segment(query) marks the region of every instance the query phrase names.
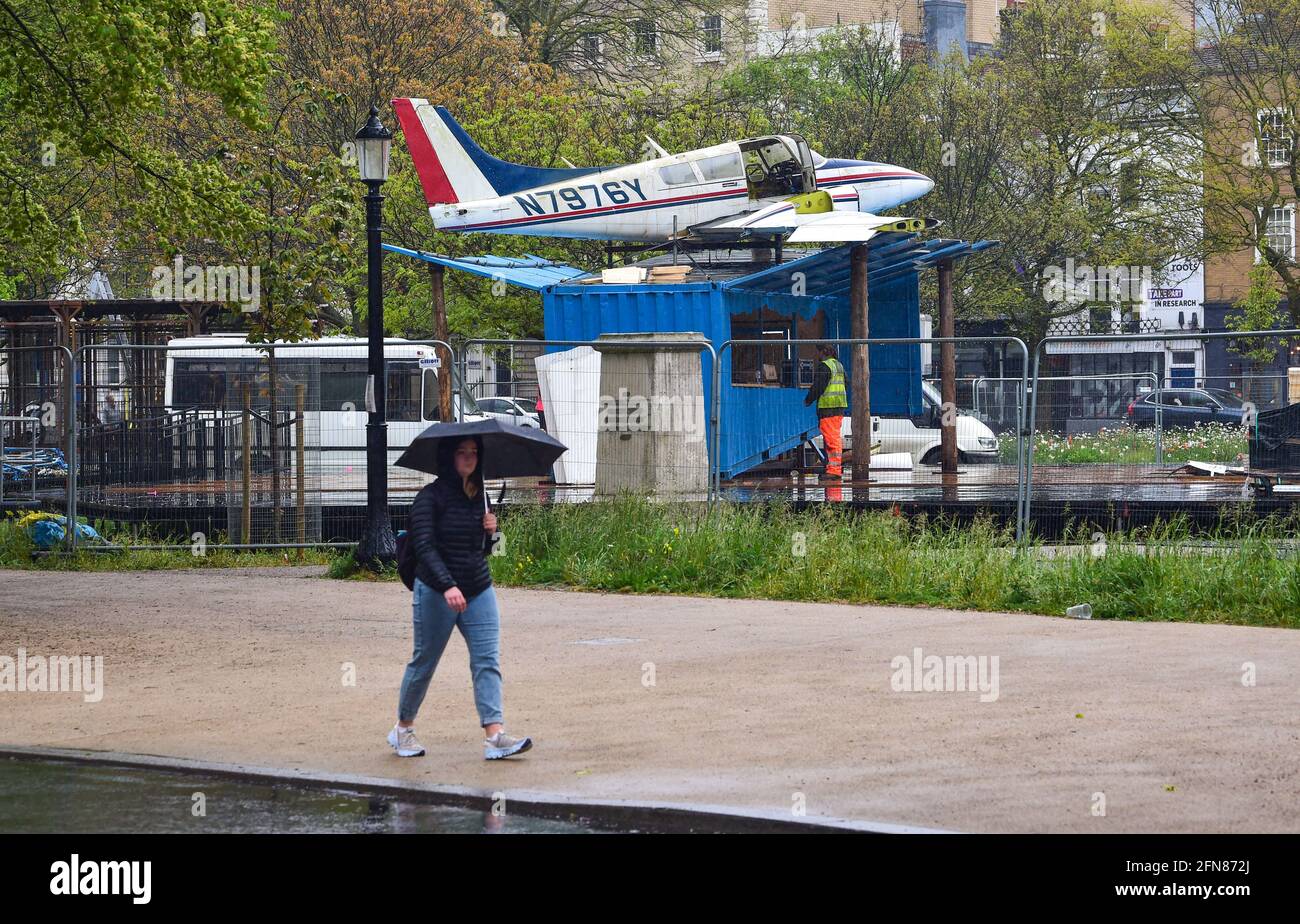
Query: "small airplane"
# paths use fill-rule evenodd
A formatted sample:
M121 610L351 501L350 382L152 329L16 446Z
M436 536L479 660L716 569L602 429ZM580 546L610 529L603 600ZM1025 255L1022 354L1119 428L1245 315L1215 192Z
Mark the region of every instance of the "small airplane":
M505 162L486 153L444 108L413 97L392 100L437 230L515 234L592 240L661 243L677 240L732 242L772 239L787 235L791 242L865 241L880 231L919 231L937 224L934 219L879 216L876 212L901 205L929 193L935 182L921 173L888 164L860 160L828 159L812 151L800 135L784 134L734 141L673 155L648 138L660 157L612 167L544 168Z

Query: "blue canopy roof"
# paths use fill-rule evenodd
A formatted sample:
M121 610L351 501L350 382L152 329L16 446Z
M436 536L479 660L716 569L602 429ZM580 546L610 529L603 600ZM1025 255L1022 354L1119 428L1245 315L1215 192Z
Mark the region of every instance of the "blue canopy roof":
M791 272L802 272L805 276L807 297L844 296L849 295L851 275L850 243L819 251L727 280L725 287L750 291L789 292ZM874 236L869 244L868 272L873 283L888 282L903 275L932 267L942 260L956 260L997 246L1000 242L988 240L973 242L948 239L921 239L915 233L885 232ZM537 291L590 275L587 271L531 255L520 257L474 256L450 257L384 244L386 250Z
M998 245L997 241L968 242L948 239L919 239L915 233L886 232L873 237L869 243L868 274L873 283L887 282L906 274L934 266L942 260L959 259ZM808 297L829 296L846 296L850 293L851 273L850 244L824 250L735 279L727 283L728 287L753 291L789 292L791 272L804 273Z
M588 275L587 271L561 264L554 263L544 258L531 255L520 257L476 256L450 257L384 244L384 249L427 262L524 287L535 291L582 276Z

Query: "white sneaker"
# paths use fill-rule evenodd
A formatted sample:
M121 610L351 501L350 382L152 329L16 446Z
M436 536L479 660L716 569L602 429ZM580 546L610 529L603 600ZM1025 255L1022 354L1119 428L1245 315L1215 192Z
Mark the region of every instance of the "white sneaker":
M530 749L532 745L531 738L527 737L520 739L507 735L503 730L485 740L485 750L484 755L486 760L500 759L524 752Z
M399 757L413 757L426 755L425 749L417 740L412 727L395 726L388 734L387 741L392 746Z

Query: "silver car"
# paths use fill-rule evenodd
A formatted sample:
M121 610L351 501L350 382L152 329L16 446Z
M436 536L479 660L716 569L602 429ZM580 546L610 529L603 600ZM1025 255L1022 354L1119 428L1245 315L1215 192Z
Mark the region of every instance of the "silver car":
M526 409L522 403L514 398L496 396L478 398L477 402L480 412L488 416L526 427L540 428L540 420L536 414Z

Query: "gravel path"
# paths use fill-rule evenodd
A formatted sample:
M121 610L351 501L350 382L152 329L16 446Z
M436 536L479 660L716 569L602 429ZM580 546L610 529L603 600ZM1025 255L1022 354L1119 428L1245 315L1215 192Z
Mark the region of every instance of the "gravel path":
M409 595L400 585L323 580L320 568L108 573L0 572L0 655L103 655L106 693L95 704L74 693L0 692L0 743L134 752L596 799L658 800L737 807L969 831L1300 831L1300 635L1293 631L1229 626L1087 621L929 609L587 593L500 588L507 728L534 736L537 746L522 760L483 762L463 640L454 635L416 725L429 755L399 761L384 744L411 641ZM987 656L985 692L904 692L892 688L909 670L890 665L918 649L925 656ZM1254 664L1255 685L1242 684L1245 663Z

